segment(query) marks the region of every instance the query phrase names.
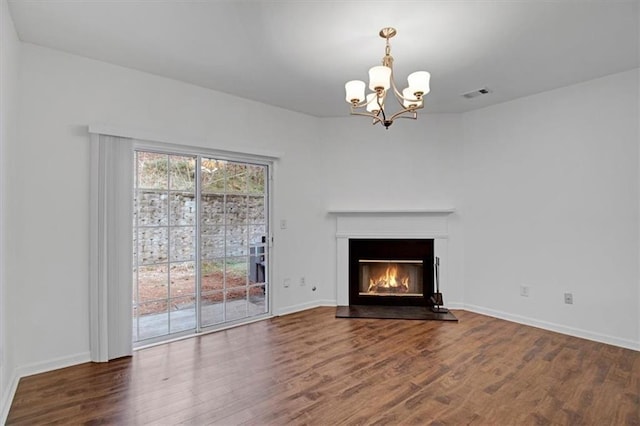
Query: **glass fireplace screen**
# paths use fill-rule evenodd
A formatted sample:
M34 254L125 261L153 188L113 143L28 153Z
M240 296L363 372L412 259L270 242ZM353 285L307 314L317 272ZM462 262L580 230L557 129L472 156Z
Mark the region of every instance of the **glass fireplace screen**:
M359 272L360 282L359 295L405 296L423 296L423 260L373 260L361 259L359 262Z

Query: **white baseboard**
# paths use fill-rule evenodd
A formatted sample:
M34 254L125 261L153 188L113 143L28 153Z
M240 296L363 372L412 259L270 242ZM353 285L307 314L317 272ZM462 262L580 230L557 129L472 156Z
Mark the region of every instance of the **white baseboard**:
M464 310L464 304L459 302L448 302L443 306L449 309L457 309Z
M81 353L53 359L47 361L28 364L20 366L16 369L16 375L20 378L71 366L87 362L91 362L90 352L89 351Z
M9 387L7 391L3 396L0 407L0 425L5 425L9 412L17 387L19 379L14 369L9 383Z
M289 306L281 308L274 310L274 316L281 316L290 314L314 308L324 306L336 306L336 301L327 299L328 300L318 300L301 304Z
M67 367L91 361L90 352L86 352L78 354L62 357L42 362L28 364L15 368L11 375L10 386L2 401L0 416L0 424L5 424L13 400L19 383L20 379L28 376Z
M523 316L517 315L469 304L463 304L461 309L505 320L542 329L576 337L616 346L638 351L640 351L640 342L616 337L567 326Z

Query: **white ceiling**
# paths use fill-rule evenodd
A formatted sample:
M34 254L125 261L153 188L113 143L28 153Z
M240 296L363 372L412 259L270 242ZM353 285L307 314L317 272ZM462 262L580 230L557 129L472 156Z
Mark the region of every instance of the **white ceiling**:
M406 86L406 75L417 70L430 70L432 91L426 99L426 109L431 112L460 112L639 67L639 1L314 1L65 0L9 0L10 9L20 40L148 72L288 109L322 117L348 115L348 106L344 100L344 82L353 79L367 80L367 69L379 63L384 53L384 41L377 33L384 26L396 27L399 33L391 42L396 77L400 86ZM459 95L485 86L491 89L492 94L469 100Z

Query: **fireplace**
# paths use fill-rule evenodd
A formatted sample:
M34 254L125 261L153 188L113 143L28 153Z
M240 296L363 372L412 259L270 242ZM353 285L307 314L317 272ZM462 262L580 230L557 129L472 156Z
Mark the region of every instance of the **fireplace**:
M384 305L407 306L432 306L430 298L434 291L433 276L434 239L349 239L349 305Z

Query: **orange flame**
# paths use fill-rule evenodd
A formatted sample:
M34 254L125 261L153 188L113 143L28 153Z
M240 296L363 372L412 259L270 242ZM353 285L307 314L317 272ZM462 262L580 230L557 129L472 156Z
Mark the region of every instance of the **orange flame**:
M409 288L408 284L409 280L409 276L398 277L398 266L394 264L389 266L378 276L369 279L369 285L368 292L374 292L382 290L390 290L396 292L407 292Z

